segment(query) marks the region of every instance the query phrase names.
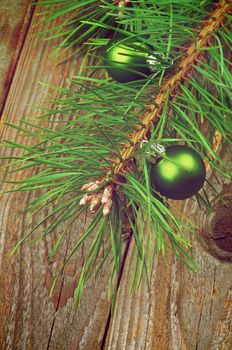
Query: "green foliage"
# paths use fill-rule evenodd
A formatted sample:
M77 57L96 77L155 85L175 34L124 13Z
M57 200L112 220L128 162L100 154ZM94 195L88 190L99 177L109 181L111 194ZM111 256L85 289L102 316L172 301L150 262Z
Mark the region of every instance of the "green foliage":
M196 28L199 24L201 19L207 15L207 7L212 7L212 1L202 0L199 5L199 0L183 0L180 7L180 1L172 0L159 1L161 0L132 1L130 6L120 8L122 15L117 14L119 10L115 1L107 0L100 1L94 0L85 0L81 1L71 0L66 1L56 0L49 1L39 1L36 6L43 6L45 11L41 14L43 22L47 23L52 21L52 27L39 33L41 35L46 35L46 40L61 39L60 43L54 50L54 57L61 56L66 59L72 55L78 54L87 45L94 49L99 47L108 38L112 36L115 31L122 34L127 32L128 35L137 35L146 38L148 44L158 48L156 50L163 53L162 46L169 52L170 48L178 55L182 44L185 40L195 36L192 27ZM70 47L75 47L70 54Z
M143 81L124 84L117 83L108 78L102 69L102 54L104 47L108 42L107 35L116 35L120 33L126 36L134 36L154 47L156 51L172 58L175 66L183 53L183 45L196 39L197 29L201 27L211 5L211 1L188 0L138 1L132 2L132 6L123 9L123 14L119 17L117 6L110 1L75 1L40 1L37 5L50 5L45 21L49 21L65 15L65 20L49 32L48 38L64 37L60 46L65 50L71 46L84 42L87 48L84 62L88 60L89 64L81 67L79 72L71 80L72 88L50 87L56 90L58 95L51 108L40 107L42 123L23 119L19 127L14 126L27 137L38 138L38 142L32 146L5 141L9 147L22 149L22 155L16 158L11 158L8 167L10 173L35 167L39 170L30 177L14 182L14 191L42 190L42 193L33 200L24 211L29 211L34 215L47 208L48 214L40 220L14 248L13 253L35 232L39 231L43 224L47 223L39 237L49 234L62 223L69 223L56 242L51 252L51 258L55 255L70 226L88 207L79 207L79 202L85 192L81 191L81 187L88 182L104 178L103 186L109 181L114 181L112 159L122 159L122 145L129 141L129 136L136 126L142 125L141 115L146 111L146 105L154 105L153 97L159 90L164 78L175 69L162 70ZM94 237L79 280L76 292L77 301L80 301L85 283L95 270L96 274L107 259L112 256L112 281L115 274L119 277L123 250L124 221L128 222L137 248L137 259L130 288L139 288L143 272L147 275L152 266L153 252L158 255L160 251L165 256L167 249L171 249L190 268L195 269L195 265L187 251L191 246L185 234L187 231L193 234L196 228L191 222L182 221L165 199L155 195L150 191L149 165L144 159L141 149L134 151L133 157L136 164L133 172L125 173L125 181L120 184L113 197L113 205L110 215L105 218L99 210L85 232L77 241L68 254L65 264L82 245L89 236L94 233ZM204 56L200 62L195 63L188 80L180 82L177 96L167 96L161 116L151 132L151 141L167 145L178 142L184 142L196 150L213 168L226 176L230 176L227 167L213 149L215 130L221 133L224 142L231 144L231 63L226 55L232 45L232 36L230 28L231 19L228 15L228 24L212 33L211 46L202 49ZM107 241L106 253L99 264L98 259L101 245ZM47 128L46 121L53 117L53 129ZM201 202L208 206L207 198L202 195ZM203 122L207 129L207 134L199 127ZM77 48L71 54L75 54L81 49ZM61 267L54 284L62 271ZM49 11L54 7L54 12Z

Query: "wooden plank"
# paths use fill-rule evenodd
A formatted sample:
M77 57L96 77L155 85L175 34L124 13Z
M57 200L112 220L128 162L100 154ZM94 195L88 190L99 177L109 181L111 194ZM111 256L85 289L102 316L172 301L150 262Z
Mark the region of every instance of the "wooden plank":
M91 279L87 286L85 296L78 310L73 301L73 291L86 253L91 241L86 244L81 254L75 256L64 271L64 278L58 286L52 298L49 298L49 290L58 265L62 262L68 249L83 231L85 226L84 218L74 224L52 264L48 265L48 252L60 231L56 230L53 236L32 246L27 246L11 259L8 255L9 249L21 238L35 219L28 216L15 217L16 213L38 194L13 194L2 196L0 206L1 227L0 246L0 349L99 349L109 309L106 293L106 287L109 269L107 265L97 280ZM212 257L194 240L194 256L200 265L200 272L195 275L191 273L170 255L168 266L161 260L157 263L154 256L154 269L151 275L151 294L146 288L145 280L138 295L129 296L129 285L132 269L135 259L135 248L131 246L126 263L115 312L108 335L106 349L175 349L214 349L230 350L231 341L230 333L231 321L231 278L229 263L222 263ZM22 49L3 113L4 121L18 124L18 118L25 115L36 117L39 113L29 106L40 105L50 91L45 87L39 86L37 82L41 81L60 86L67 85L66 80L74 72L80 61L74 60L58 66L48 60L53 43L46 43L42 40L31 36L36 32L33 28L39 19L34 15L28 35ZM201 212L192 201L187 201L183 208L184 213L191 213L193 220L203 214L201 222L207 221L207 214ZM24 141L18 132L2 125L1 133L2 139ZM3 148L2 153L9 155L11 151ZM33 140L25 140L29 145ZM3 190L9 188L4 184ZM14 150L14 156L19 154Z
M20 1L22 0L10 1L0 0L0 50L1 54L0 59L0 116L3 106L4 102L8 92L18 59L24 40L26 34L33 10L33 8L31 5L32 1L28 0Z
M201 244L196 238L191 238L193 246L193 257L199 266L199 270L196 274L191 272L169 253L167 265L162 258L157 261L154 256L153 265L153 270L150 275L151 291L148 291L144 278L140 290L137 294L129 295L129 286L135 261L135 247L133 243L130 248L121 282L114 315L111 321L105 349L116 350L150 349L159 350L230 350L232 346L232 279L231 274L232 244L223 246L228 250L225 254L224 260L217 260L203 248L205 244ZM220 229L231 239L232 195L232 187L227 186L224 178L220 177L218 182L212 177L211 181L220 193L227 196L224 209L217 204L211 189L207 187L207 192L213 204L217 214L208 212L199 208L196 202L190 199L184 202L175 202L184 215L191 218L199 227L199 233L203 236L209 236L213 227L217 227L220 217L224 222L225 227ZM227 163L231 162L231 157L228 152L224 158Z
M91 243L90 239L79 253L67 264L62 281L59 284L52 298L49 298L49 289L58 267L64 259L68 249L73 245L79 235L83 233L86 224L84 217L73 225L52 265L48 263L49 250L61 231L55 230L54 235L31 246L25 245L14 257L9 257L9 251L31 226L35 219L27 215L17 216L18 212L28 204L39 193L14 193L1 196L0 211L1 234L0 241L0 349L42 349L99 349L109 309L109 304L107 300L107 280L111 269L107 268L95 279L90 279L83 301L77 310L73 297L74 288L85 256ZM19 59L3 112L3 121L18 125L20 117L27 116L34 118L40 113L30 106L35 105L41 105L41 101L47 98L48 93L53 93L44 86L39 85L38 81L59 86L68 86L67 80L76 70L81 61L81 57L56 66L49 58L54 42L46 42L42 39L34 36L36 30L49 28L50 24L44 25L42 29L34 26L38 23L38 12L42 10L37 9L34 15L24 44ZM2 124L0 131L2 139L21 142L31 145L35 140L23 138L18 131ZM11 151L2 146L1 154L18 156L19 150ZM12 179L32 174L33 169L25 173L21 172L12 176ZM6 184L1 184L1 192L9 188Z

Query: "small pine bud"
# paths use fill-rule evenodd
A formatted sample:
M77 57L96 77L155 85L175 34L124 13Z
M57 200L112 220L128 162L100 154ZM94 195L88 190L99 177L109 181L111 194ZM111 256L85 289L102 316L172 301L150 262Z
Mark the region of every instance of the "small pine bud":
M95 213L97 210L101 205L101 194L95 194L97 195L93 195L93 197L91 201L90 207L90 211L91 213Z
M95 190L99 187L100 181L98 180L94 182L91 182L82 186L81 189L82 190L86 190L91 191Z
M101 201L102 204L108 203L107 202L112 196L112 188L111 186L107 186L104 190L103 195Z
M108 199L107 203L103 204L103 216L107 216L110 212L111 206L112 208L112 203L113 203L111 199Z
M90 203L93 197L93 195L85 194L81 200L80 199L79 205L82 206L88 204L86 203Z

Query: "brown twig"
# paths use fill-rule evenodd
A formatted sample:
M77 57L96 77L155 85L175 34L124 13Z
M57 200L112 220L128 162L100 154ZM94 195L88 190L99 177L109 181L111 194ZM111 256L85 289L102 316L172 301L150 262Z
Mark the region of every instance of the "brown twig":
M120 8L126 7L130 2L130 0L114 0L115 4ZM122 9L121 11L120 9L118 12L118 15L122 15L123 13Z

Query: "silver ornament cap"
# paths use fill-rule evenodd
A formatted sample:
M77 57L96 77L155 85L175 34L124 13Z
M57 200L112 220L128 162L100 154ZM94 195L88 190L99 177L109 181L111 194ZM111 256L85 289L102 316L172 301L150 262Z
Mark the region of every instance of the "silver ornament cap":
M156 164L158 160L166 155L166 151L164 146L160 144L156 143L152 143L148 141L144 140L141 144L141 148L143 149L143 154L147 161L148 160L150 163L155 164Z
M153 54L150 54L147 59L149 66L153 72L157 71L158 70L166 69L173 65L173 61L171 58L167 57L162 53L158 52L153 52Z

